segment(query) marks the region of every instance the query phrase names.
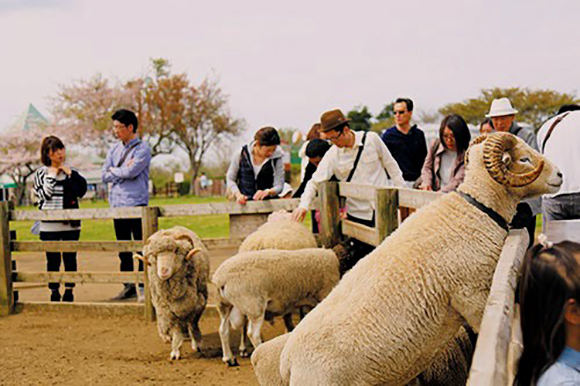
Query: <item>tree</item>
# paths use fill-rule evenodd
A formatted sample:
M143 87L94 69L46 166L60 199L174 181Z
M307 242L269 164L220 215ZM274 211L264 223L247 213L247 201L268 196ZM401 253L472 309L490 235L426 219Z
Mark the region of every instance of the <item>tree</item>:
M459 114L469 123L475 125L479 124L484 119L493 99L503 97L509 98L512 104L519 112L517 116L518 121L529 123L535 128L539 128L543 122L555 113L562 104L578 103L578 99L574 95L545 89L533 90L526 88L505 88L507 89L497 88L483 89L477 98L473 98L457 103L447 104L439 110L442 115L455 114Z
M0 143L0 175L5 174L9 176L17 186L15 191L16 203L21 206L25 195L27 179L32 175L39 166L41 166L39 154L40 144L40 139L44 135L35 129L29 131L8 133L2 135Z
M351 119L351 122L349 122L349 126L352 130L359 131L367 131L371 129L371 123L370 121L372 117L371 113L367 110L369 109L365 106L362 107L358 106L352 110L348 112L347 117Z

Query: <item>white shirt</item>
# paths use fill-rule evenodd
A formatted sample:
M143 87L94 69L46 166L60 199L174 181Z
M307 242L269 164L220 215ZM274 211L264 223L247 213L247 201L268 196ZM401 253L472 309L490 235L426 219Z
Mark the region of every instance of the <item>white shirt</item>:
M391 186L385 168L396 187L404 187L404 181L397 163L377 133L368 131L363 151L356 170L350 182L355 183L385 187ZM352 148L331 146L321 161L316 171L306 186L300 202L300 207L308 210L311 203L318 191L318 187L321 182L327 181L334 175L339 181L345 181L353 167L356 156L361 145L364 132L354 132L355 136L355 143ZM374 203L364 200L347 198L348 213L355 217L365 220L371 220L373 215Z
M544 151L545 156L557 166L563 174L563 183L560 189L556 194L545 195L551 197L563 194L576 193L580 192L580 111L571 111L554 129L546 143ZM537 134L538 145L541 150L547 132L556 118L555 116L543 124Z

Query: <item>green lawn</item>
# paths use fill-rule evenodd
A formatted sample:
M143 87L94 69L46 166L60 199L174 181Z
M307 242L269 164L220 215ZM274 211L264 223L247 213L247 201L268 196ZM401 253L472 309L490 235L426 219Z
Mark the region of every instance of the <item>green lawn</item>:
M227 214L213 215L180 217L160 218L159 223L160 228L168 228L177 225L184 226L192 230L202 238L220 238L229 237L229 219ZM82 225L81 240L90 241L94 241L115 240L113 224L113 220L83 220ZM185 196L177 198L157 198L151 199L149 205L154 206L184 204L195 204L217 202L224 202L227 200L223 197L206 197ZM26 241L38 240L38 237L30 233L30 229L33 224L33 221L17 221L10 224L12 230L17 230L17 240ZM88 201L81 201L81 208L85 209L92 208L108 208L108 203L101 201L96 202ZM18 210L38 210L34 207L19 207Z

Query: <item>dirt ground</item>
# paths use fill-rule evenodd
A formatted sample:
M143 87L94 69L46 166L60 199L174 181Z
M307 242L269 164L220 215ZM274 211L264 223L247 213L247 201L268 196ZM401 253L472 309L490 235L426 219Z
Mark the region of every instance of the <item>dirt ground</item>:
M174 384L213 385L258 385L249 359L239 359L240 367L228 368L221 362L221 348L218 332L219 318L212 313L203 317L200 325L204 338L204 353L193 353L189 341L184 342L182 349L182 359L178 361L169 361L170 345L162 343L157 333L156 324L135 316L92 316L75 313L24 311L25 312L0 319L0 385L107 385L130 384L157 385ZM101 253L97 254L79 254L79 271L114 271L118 269L118 260L114 254ZM75 292L75 301L105 301L120 290L120 285L77 285ZM39 254L16 254L17 268L23 271L41 271L45 269L43 256ZM44 285L40 287L19 288L20 299L31 301L48 301L49 291ZM268 340L284 332L282 321L278 321L273 325L266 324L263 329L263 337ZM211 264L212 272L218 267L221 261L234 254L234 250L213 250ZM237 351L240 335L234 334L232 341L233 351ZM210 294L210 303L214 303Z

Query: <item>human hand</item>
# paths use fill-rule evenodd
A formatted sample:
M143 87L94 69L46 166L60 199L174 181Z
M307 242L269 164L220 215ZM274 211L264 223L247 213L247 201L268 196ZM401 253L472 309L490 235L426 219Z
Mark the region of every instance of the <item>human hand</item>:
M235 195L237 203L241 204L243 205L247 203L247 197L239 192L238 191Z
M431 191L432 191L432 187L429 185L421 185L420 188L420 190Z
M304 219L307 212L307 210L301 207L297 207L292 213L292 221L298 222L302 222Z
M62 170L66 175L70 176L72 172L70 168L66 166L61 166L60 165L59 170Z
M254 200L262 200L267 197L270 196L270 190L258 190L253 197Z

